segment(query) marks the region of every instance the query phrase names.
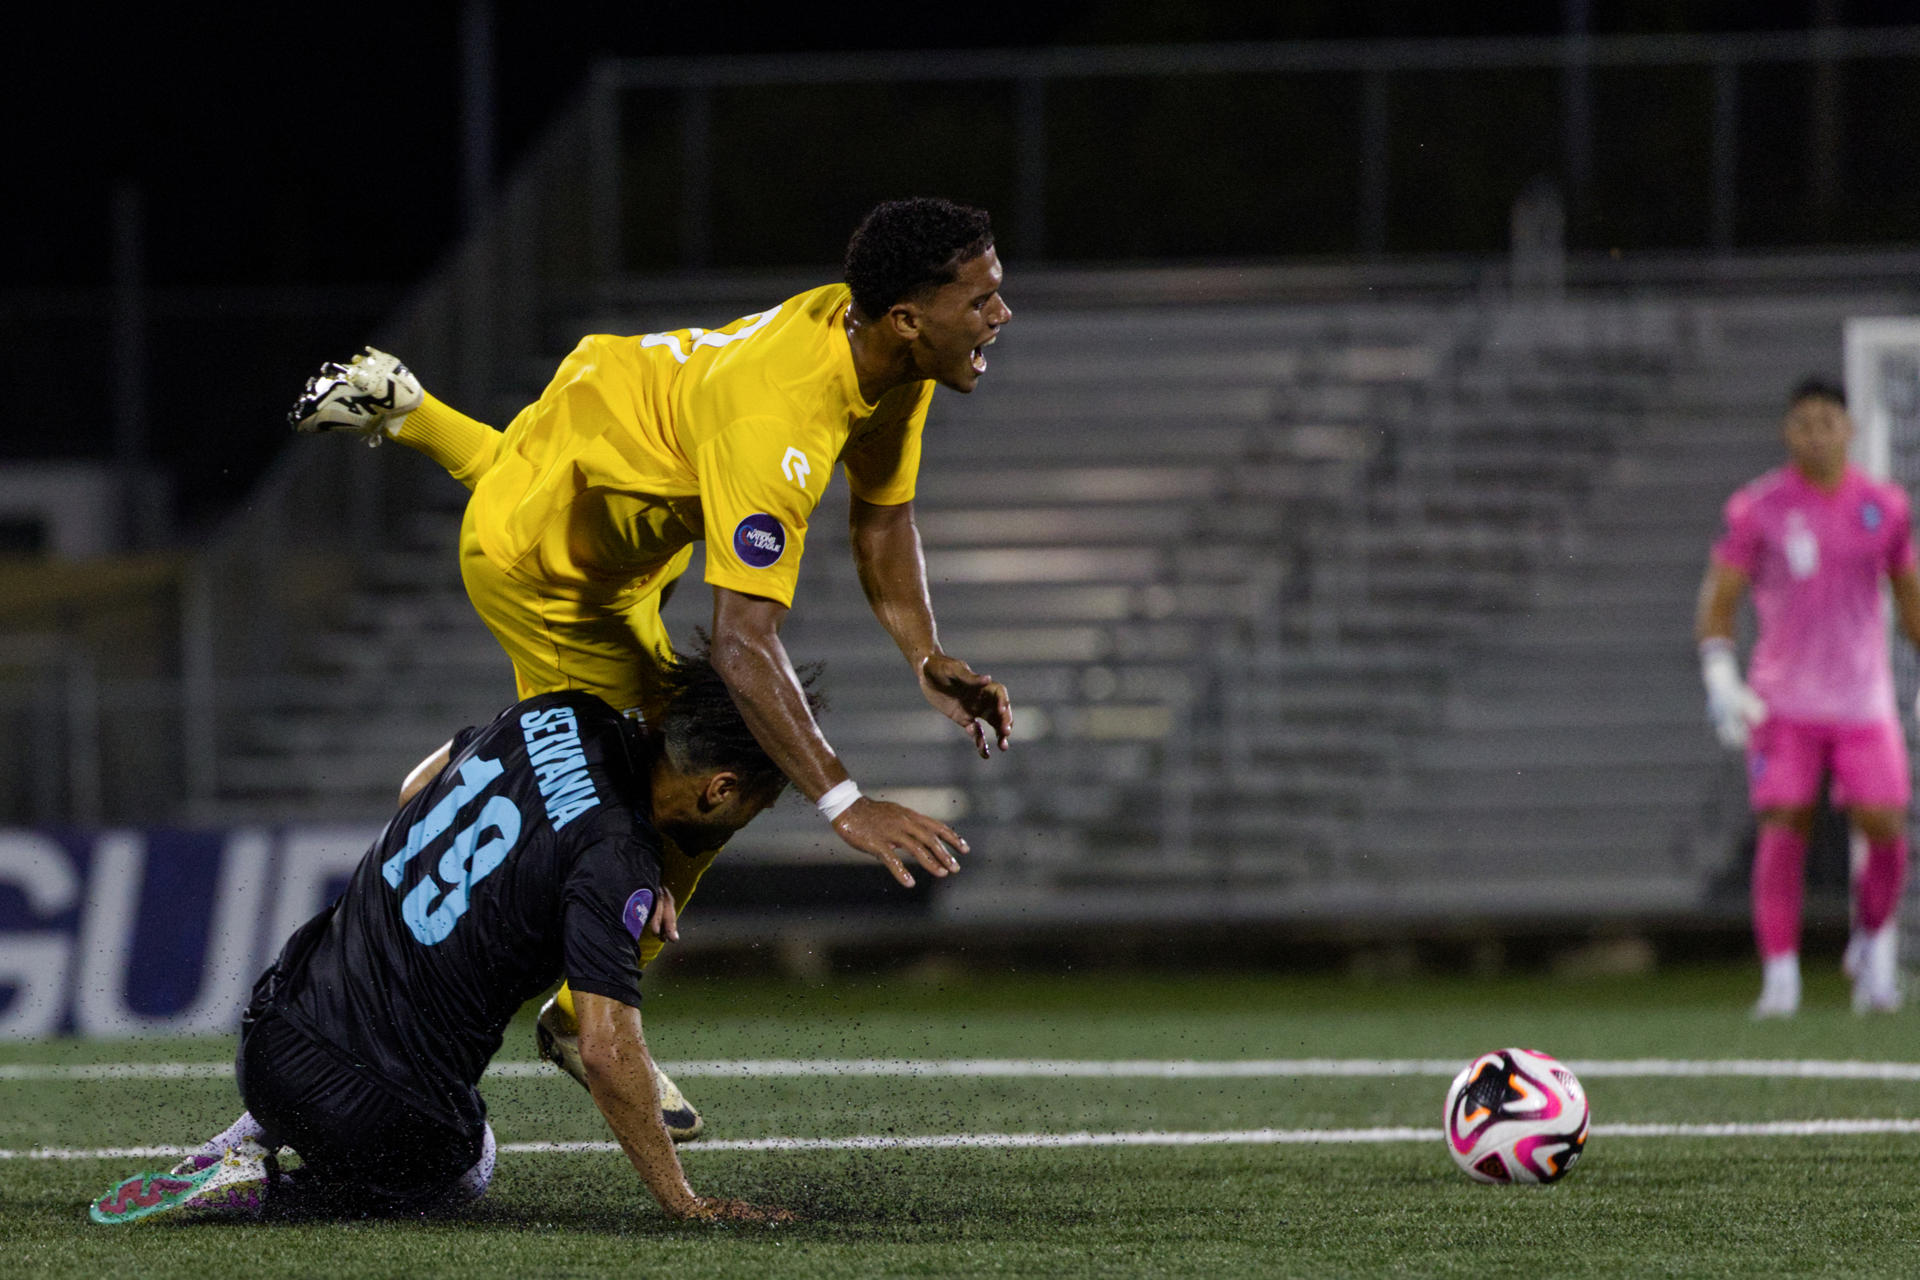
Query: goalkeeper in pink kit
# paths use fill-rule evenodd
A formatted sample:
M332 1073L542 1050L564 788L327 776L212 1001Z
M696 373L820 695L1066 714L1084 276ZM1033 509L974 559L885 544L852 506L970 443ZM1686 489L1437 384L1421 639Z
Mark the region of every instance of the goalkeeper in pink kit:
M1900 487L1871 478L1847 462L1852 426L1839 388L1811 379L1793 391L1783 427L1790 464L1753 480L1730 498L1701 592L1696 625L1711 720L1723 744L1747 752L1750 798L1760 825L1751 885L1754 928L1765 971L1755 1017L1791 1017L1800 1002L1799 942L1805 858L1819 787L1830 776L1832 800L1866 841L1867 853L1853 879L1853 934L1846 957L1856 1012L1892 1012L1900 1003L1895 917L1908 863L1907 815L1912 783L1889 663L1887 615L1880 583L1890 582L1901 630L1920 646L1920 592L1908 499ZM1748 681L1743 682L1732 642L1737 606L1751 588L1759 625Z

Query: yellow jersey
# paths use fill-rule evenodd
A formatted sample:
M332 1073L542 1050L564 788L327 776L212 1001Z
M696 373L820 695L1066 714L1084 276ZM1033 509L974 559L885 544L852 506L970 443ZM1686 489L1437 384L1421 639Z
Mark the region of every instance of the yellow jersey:
M590 335L568 356L539 400L522 411L507 428L497 459L474 486L470 515L482 550L507 574L552 595L620 609L636 602L679 574L690 542L706 539L708 583L791 605L808 523L838 462L853 493L867 502L892 506L913 499L924 425L934 385L930 380L897 387L871 403L862 398L845 325L851 290L841 284L814 289L713 331L694 328L636 336Z

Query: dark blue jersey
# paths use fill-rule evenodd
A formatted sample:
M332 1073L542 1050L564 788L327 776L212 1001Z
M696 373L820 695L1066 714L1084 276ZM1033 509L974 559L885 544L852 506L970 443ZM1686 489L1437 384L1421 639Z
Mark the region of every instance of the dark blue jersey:
M475 1085L522 1004L565 976L573 989L639 1005L638 940L660 891L660 838L652 822L646 746L633 725L591 694L544 694L518 703L484 727L460 732L444 771L403 806L360 863L342 897L287 943L268 999L282 1015L430 1115L468 1123L481 1113Z

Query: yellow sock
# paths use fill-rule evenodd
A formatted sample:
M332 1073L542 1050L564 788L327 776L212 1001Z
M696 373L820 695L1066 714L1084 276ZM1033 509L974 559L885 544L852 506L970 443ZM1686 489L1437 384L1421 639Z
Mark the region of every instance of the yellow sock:
M469 489L491 467L499 452L505 436L499 430L467 415L427 394L420 406L407 414L392 438L429 456Z

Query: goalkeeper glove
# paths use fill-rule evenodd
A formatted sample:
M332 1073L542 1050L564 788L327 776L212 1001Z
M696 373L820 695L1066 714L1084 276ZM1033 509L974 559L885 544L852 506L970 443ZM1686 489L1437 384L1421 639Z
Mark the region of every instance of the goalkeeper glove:
M1721 637L1713 637L1701 642L1699 649L1703 682L1707 693L1709 718L1722 745L1730 749L1742 749L1747 745L1751 729L1766 719L1767 711L1765 704L1742 679L1731 641Z

